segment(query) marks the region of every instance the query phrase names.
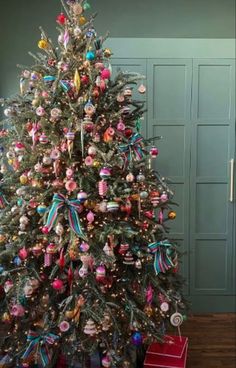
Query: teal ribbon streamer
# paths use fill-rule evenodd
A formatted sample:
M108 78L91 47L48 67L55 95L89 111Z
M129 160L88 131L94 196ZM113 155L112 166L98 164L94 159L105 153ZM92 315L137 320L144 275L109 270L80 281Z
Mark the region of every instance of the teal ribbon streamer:
M43 367L47 367L51 360L51 356L48 345L51 345L55 343L59 338L60 337L52 333L41 334L41 335L34 331L30 330L27 336L27 340L29 344L24 353L22 357L23 361L29 358L32 354L38 354L37 359L37 361L39 357L40 361L40 362Z
M59 209L63 207L67 207L68 211L68 217L70 225L70 226L75 233L80 237L84 239L85 239L85 235L84 235L81 227L79 218L78 213L80 206L80 200L76 199L71 200L67 199L64 195L57 193L59 194L54 194L53 198L53 202L48 215L47 220L45 226L48 228L49 232L55 223L58 215L58 213Z
M172 244L167 240L162 240L164 241L154 242L149 244L148 247L151 253L155 254L154 262L154 266L155 272L157 275L162 272L163 273L164 273L172 267L176 267L177 263L177 254Z

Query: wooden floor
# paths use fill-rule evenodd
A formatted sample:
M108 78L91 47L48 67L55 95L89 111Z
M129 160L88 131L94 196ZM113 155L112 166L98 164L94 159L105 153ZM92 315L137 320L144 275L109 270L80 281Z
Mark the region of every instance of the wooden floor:
M187 366L186 368L236 368L236 314L212 314L210 315L201 315L189 317L188 321L184 324L181 330L183 335L189 337L189 348Z

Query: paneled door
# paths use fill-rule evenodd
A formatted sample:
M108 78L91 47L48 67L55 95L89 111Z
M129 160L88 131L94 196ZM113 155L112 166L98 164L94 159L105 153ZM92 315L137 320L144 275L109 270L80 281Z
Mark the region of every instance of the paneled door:
M192 309L199 312L226 311L234 311L235 301L235 266L234 261L235 247L233 242L234 218L234 169L233 164L235 145L235 65L233 59L204 59L200 60L184 59L149 59L148 65L148 137L160 135L164 138L156 143L161 151L156 162L156 169L168 178L175 193L175 198L180 206L177 210L177 220L171 226L170 236L178 242L187 253L183 261L182 273L186 278L189 286L186 291L193 303Z
M190 215L190 243L191 247L190 258L190 265L191 295L206 295L211 296L211 300L221 303L224 299L214 298L214 296L227 295L234 295L235 270L234 266L233 221L233 203L235 198L233 184L233 161L235 153L235 63L233 59L203 59L193 61L193 85L192 116L191 169L190 173L191 179L190 204L191 208ZM227 306L227 299L225 301Z
M174 199L180 206L175 208L178 217L170 224L170 232L169 237L177 242L181 246L180 250L184 252L189 252L189 188L190 162L190 140L191 96L192 74L192 59L150 59L148 62L148 137L158 136L162 136L161 140L155 141L160 152L155 162L155 169L169 180L170 187L174 192ZM189 277L189 253L187 253L182 260L181 271L188 283ZM187 284L185 292L189 292Z

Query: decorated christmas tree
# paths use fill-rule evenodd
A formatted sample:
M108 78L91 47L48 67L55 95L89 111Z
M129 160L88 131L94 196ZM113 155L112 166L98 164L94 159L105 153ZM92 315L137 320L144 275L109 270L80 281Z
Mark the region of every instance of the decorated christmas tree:
M172 206L172 193L163 179L152 167L151 160L157 157L158 151L152 144L154 137L146 141L139 133L145 106L133 97L135 88L141 94L145 93L144 77L137 74L119 71L116 76L112 75L111 61L112 51L102 45L107 37L98 37L93 26L94 16L84 16L90 6L86 0L62 2L63 12L56 17L59 31L58 46L54 47L53 43L41 28L41 38L38 42L39 53L32 54L35 64L28 68L23 67L20 77L20 93L16 97L1 100L5 116L1 131L0 264L0 316L1 320L0 341L0 367L75 367L78 362L85 368L87 359L98 351L101 367L134 367L133 350L154 340L160 340L169 328L175 327L177 331L185 316L185 302L182 295L183 280L178 273L178 252L176 246L168 237L167 221L176 218Z

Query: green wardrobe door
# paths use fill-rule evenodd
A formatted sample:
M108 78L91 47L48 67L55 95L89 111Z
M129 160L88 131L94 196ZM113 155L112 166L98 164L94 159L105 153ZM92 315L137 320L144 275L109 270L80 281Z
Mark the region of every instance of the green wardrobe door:
M189 181L190 159L190 120L191 98L192 68L192 59L150 59L148 62L148 136L151 137L161 135L162 139L155 142L160 152L153 166L156 170L169 179L170 187L174 192L174 199L180 206L175 208L178 217L174 221L169 223L170 229L169 237L177 241L180 246L181 251L189 252ZM181 271L188 283L189 278L188 259L189 253L182 258ZM188 285L185 292L188 293Z
M193 61L193 83L191 151L190 216L191 220L190 229L190 246L191 294L208 295L233 294L233 282L235 277L233 251L233 202L230 198L231 187L231 179L230 160L234 158L235 136L235 69L234 60L228 59L203 59Z

